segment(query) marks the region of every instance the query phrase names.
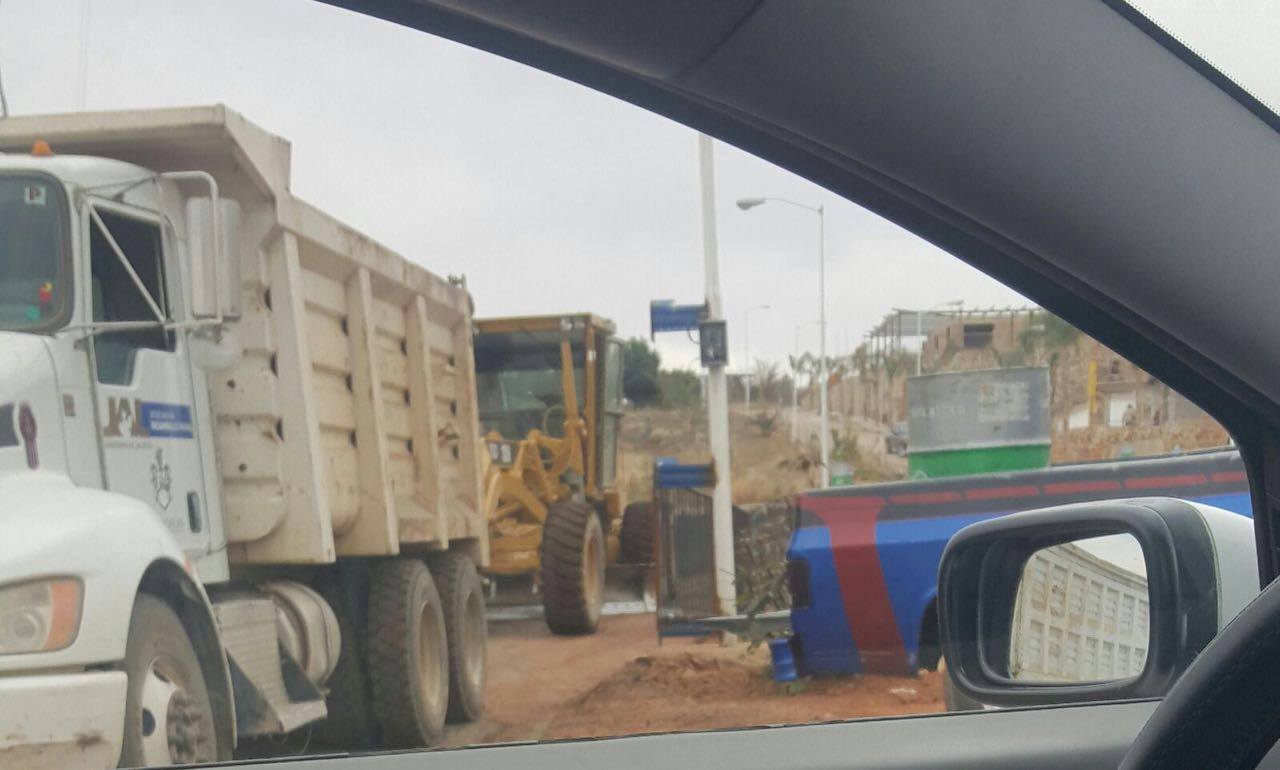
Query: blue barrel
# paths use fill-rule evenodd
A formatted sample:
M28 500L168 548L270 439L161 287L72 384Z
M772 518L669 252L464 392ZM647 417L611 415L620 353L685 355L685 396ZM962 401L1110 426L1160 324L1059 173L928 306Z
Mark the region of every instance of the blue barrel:
M768 641L772 660L773 676L774 680L780 682L788 682L797 680L797 670L789 638L775 638Z

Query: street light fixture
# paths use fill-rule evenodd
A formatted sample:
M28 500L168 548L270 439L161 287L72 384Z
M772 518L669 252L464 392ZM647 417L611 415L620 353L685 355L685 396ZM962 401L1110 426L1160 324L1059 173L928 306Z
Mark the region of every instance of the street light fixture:
M760 304L746 308L744 312L744 362L746 367L744 376L745 396L745 407L748 413L750 412L751 400L751 382L753 374L751 363L750 352L749 329L750 315L753 310L770 310L770 304Z
M823 488L829 486L830 475L829 468L831 438L828 408L828 368L826 352L825 275L825 222L824 209L821 204L816 207L782 198L768 197L745 197L739 199L736 204L741 210L746 211L769 202L783 203L810 211L818 216L818 239L820 334L820 414L821 432L820 441L821 463L821 484Z

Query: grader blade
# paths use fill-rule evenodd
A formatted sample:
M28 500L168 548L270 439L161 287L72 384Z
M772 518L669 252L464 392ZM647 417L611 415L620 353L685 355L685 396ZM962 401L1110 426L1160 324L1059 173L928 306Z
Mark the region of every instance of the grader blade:
M656 574L652 565L615 565L607 568L604 601L601 615L606 616L651 613L656 611ZM536 619L543 619L544 613L541 594L530 578L524 577L508 578L490 577L488 597L486 603L488 620L496 622Z

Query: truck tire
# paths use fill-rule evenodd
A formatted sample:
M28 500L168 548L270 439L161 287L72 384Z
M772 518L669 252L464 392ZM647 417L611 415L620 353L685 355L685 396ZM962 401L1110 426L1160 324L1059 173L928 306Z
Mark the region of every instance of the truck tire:
M623 564L652 564L655 560L654 548L657 524L656 511L651 501L643 501L630 504L624 510L620 535L620 557Z
M469 722L478 719L483 712L485 696L487 628L483 587L474 563L468 556L460 553L446 553L432 561L431 568L442 602L448 646L449 670L449 692L447 718L449 722Z
M313 737L317 743L343 751L358 751L376 748L377 726L373 718L373 709L363 647L365 640L358 630L363 626L357 610L364 603L353 596L350 584L344 582L336 571L329 570L315 580L313 586L329 604L337 617L341 641L339 657L332 674L325 683L327 716L313 728Z
M161 599L145 593L137 596L131 616L125 656L125 669L128 680L120 767L145 767L218 761L220 756L214 712L198 658L185 628L176 613Z
M366 635L366 652L375 714L381 729L382 748L413 748L435 745L442 738L449 696L449 668L447 639L442 603L427 565L415 559L400 558L378 564L371 570Z
M546 624L553 633L564 635L590 634L596 630L602 609L605 578L605 552L604 533L599 517L590 505L575 501L563 501L550 506L544 529L540 552L541 569L540 573Z

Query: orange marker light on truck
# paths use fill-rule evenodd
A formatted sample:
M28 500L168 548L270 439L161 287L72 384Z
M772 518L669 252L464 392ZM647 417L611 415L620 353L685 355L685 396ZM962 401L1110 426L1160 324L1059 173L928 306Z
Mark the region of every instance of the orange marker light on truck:
M73 642L78 632L81 609L82 588L80 582L72 579L53 581L49 585L52 609L48 635L42 648L46 652L65 648Z
M31 150L31 155L38 157L50 157L54 155L53 151L47 141L43 140L38 140L33 143Z

